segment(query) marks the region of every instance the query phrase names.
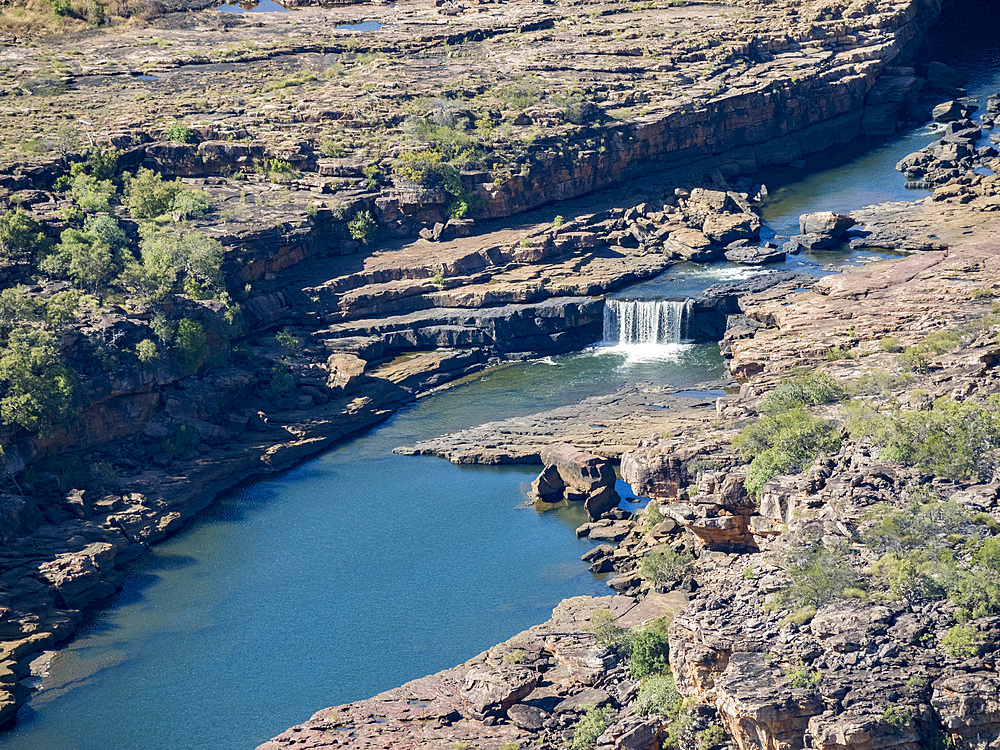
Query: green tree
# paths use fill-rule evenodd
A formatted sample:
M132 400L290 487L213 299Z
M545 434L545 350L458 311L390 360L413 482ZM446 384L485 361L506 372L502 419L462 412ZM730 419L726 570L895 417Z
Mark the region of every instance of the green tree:
M6 212L0 219L0 260L11 262L23 260L31 260L47 246L48 242L39 222L30 217L23 209L17 207Z
M178 180L166 181L157 173L151 169L141 168L127 183L127 206L133 218L140 219L153 219L171 211L175 198L187 188Z
M207 339L203 325L197 321L189 319L182 319L178 324L174 342L179 359L186 372L193 373L200 367L207 355Z
M27 287L23 285L17 285L0 291L0 336L6 337L11 331L22 323L37 321L41 315L41 305L39 299L27 292Z
M32 432L44 433L65 422L71 416L76 377L62 361L53 334L33 327L24 327L13 331L0 357L0 419L7 425L16 424Z
M598 739L604 732L617 718L617 713L611 708L607 706L600 708L589 706L585 714L576 725L571 746L572 750L592 750L596 747Z
M781 598L783 602L791 606L801 607L806 606L818 607L825 603L842 595L842 592L856 582L857 576L847 561L843 546L828 547L820 539L805 537L791 547L785 558L785 570L792 583L782 594Z
M649 623L632 636L631 656L629 666L632 679L641 679L650 675L666 673L669 668L669 647L668 632L669 620L665 618L657 618Z
M764 485L775 476L800 472L809 466L821 453L834 454L839 450L841 443L840 429L832 422L814 417L800 406L783 413L761 417L758 421L745 427L733 440L733 446L745 460L750 460L746 488L755 497L760 498Z

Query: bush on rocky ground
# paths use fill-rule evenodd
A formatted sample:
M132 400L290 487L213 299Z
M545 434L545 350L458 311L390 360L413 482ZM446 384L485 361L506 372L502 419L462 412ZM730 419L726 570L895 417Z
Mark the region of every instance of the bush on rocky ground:
M938 399L930 410L904 411L896 409L879 409L867 403L854 403L849 406L846 427L853 440L867 439L881 448L881 457L888 461L900 461L940 477L958 480L989 477L995 467L995 451L1000 445L1000 413L994 399L987 404L970 401L961 402L948 399Z
M808 607L817 608L832 600L843 596L844 591L855 584L858 577L847 559L845 547L841 545L829 546L816 537L806 535L788 547L784 561L784 569L791 583L779 596L779 601L784 605L794 609Z
M770 415L779 414L798 407L825 404L842 400L846 395L846 390L840 382L826 373L814 372L782 379L763 401L761 407L761 412Z
M834 454L839 450L841 443L840 428L832 422L812 416L803 407L799 406L783 413L765 416L744 428L733 440L733 446L750 465L745 483L748 492L759 499L765 484L774 477L783 474L800 472L806 468L821 454Z
M597 745L597 740L604 732L617 718L617 714L613 708L590 706L584 715L575 726L573 738L571 746L572 750L593 750Z
M639 571L641 576L655 586L670 583L683 576L691 567L694 561L694 556L690 553L667 548L667 549L646 554L641 560Z

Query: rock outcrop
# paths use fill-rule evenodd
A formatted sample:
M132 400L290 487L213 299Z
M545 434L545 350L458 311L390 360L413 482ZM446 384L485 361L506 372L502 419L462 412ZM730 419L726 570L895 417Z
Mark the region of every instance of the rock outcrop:
M591 520L599 519L608 511L617 506L620 498L615 489L616 476L614 468L608 459L586 452L566 443L555 443L542 449L540 456L545 467L541 473L533 482L531 488L531 498L542 503L556 503L564 501L582 501Z

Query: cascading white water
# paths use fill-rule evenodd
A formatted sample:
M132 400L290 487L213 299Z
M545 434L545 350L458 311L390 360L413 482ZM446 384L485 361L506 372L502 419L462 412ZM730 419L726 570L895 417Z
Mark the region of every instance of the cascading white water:
M617 299L606 299L604 311L604 342L613 346L651 346L682 343L686 332L693 300Z

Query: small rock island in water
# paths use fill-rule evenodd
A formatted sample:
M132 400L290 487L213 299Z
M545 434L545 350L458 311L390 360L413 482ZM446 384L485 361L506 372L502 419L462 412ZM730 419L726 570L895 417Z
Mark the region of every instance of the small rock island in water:
M891 750L1000 748L1000 132L1000 10L993 0L265 0L221 6L212 0L0 0L0 748L71 750L148 748L438 750ZM164 645L125 628L113 649L95 651L84 638L116 632L110 615L146 601L150 626L166 615L147 565L161 541L197 530L236 489L298 481L294 466L322 473L383 471L355 440L388 425L402 438L378 454L398 471L384 490L418 510L439 501L406 483L435 465L470 465L464 504L475 506L486 483L507 498L484 518L562 514L549 533L582 540L543 571L519 569L515 552L538 539L483 537L459 562L427 554L458 542L379 511L385 496L363 498L385 539L335 574L388 607L400 589L367 588L371 566L403 558L433 582L424 613L399 608L400 624L444 645L450 668L414 656L412 681L373 696L352 673L382 685L371 655L391 661L396 641L306 620L272 634L274 612L226 625L225 639L279 656L309 634L364 642L340 659L342 667L241 688L254 657L182 670L164 689L114 691L115 665L140 664ZM433 606L455 569L509 551L510 575L542 580L537 597L551 610L546 575L571 580L547 621L529 618L479 655L449 641L455 621L481 629L525 602ZM226 564L257 569L261 586L285 585L263 547ZM289 535L307 560L331 528L317 522ZM184 698L195 685L236 686L224 707ZM83 725L64 706L87 691L101 697ZM212 605L212 587L190 587L189 600ZM162 701L180 706L166 721L150 707ZM196 643L218 612L181 637ZM449 397L437 422L420 409ZM203 561L176 559L196 582ZM500 467L530 467L534 481Z

